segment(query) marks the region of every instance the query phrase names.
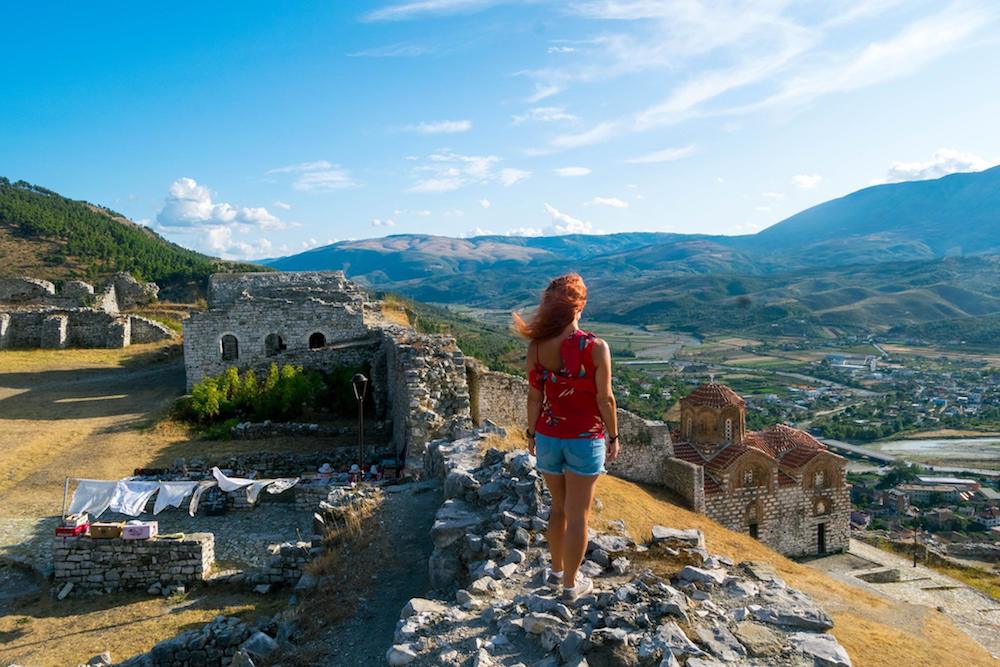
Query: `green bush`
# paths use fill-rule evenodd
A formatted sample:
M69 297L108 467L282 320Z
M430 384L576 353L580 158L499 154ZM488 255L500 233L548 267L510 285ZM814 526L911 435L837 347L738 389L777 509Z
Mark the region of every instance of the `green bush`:
M353 375L362 369L347 367L336 368L326 375L312 370L305 372L301 366L272 364L261 382L252 370L245 370L242 375L232 366L219 376L205 378L192 387L191 395L180 400L177 407L179 415L184 420L204 426L249 419L258 420L291 420L322 407L340 415L349 416L354 414L355 404L351 382Z

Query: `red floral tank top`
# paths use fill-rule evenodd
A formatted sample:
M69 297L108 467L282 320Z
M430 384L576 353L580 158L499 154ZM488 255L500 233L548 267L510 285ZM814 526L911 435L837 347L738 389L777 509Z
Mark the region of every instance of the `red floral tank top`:
M597 404L596 367L593 361L592 349L597 337L592 333L578 330L561 342L560 352L563 366L557 373L542 366L536 357L535 366L529 374L529 383L544 394L543 408L535 425L535 432L549 437L564 438L596 439L604 437L605 429Z

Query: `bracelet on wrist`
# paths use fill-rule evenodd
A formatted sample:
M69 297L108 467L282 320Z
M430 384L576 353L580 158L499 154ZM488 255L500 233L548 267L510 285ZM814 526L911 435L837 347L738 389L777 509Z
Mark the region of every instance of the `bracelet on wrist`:
M534 432L529 429L525 429L525 434L527 438L532 439L535 437L535 432Z

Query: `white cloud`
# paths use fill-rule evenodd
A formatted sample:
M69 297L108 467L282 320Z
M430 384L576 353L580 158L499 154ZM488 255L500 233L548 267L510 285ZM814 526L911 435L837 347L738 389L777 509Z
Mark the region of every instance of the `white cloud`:
M426 46L409 42L400 42L396 43L362 50L346 54L350 57L387 58L400 57L417 57L431 52L430 48Z
M543 107L534 107L527 110L524 114L515 115L511 117L515 124L522 124L528 122L576 122L578 117L566 111L564 107L550 106Z
M550 141L550 145L557 149L569 149L587 146L601 143L618 134L622 131L622 127L617 122L603 122L587 130L575 133L568 133L556 136Z
M769 191L761 193L761 196L765 198L775 200L779 200L784 198L784 193L778 192L773 192Z
M169 228L193 228L213 226L234 226L241 225L262 228L282 228L287 226L265 208L237 207L224 202L215 202L208 188L197 183L194 179L185 177L176 180L170 187L161 209L156 218L158 226Z
M266 238L247 239L252 234L267 230L282 229L289 225L263 207L238 207L225 202L215 202L210 190L193 179L184 176L171 184L162 206L156 217L155 227L163 233L172 236L185 236L187 244L226 258L243 258L260 257L270 252L273 244Z
M557 168L553 170L557 175L565 177L576 177L589 175L592 171L590 168L579 166L571 166L569 167L565 167Z
M553 54L561 54L572 53L577 51L577 49L573 47L563 45L549 46L546 53Z
M305 162L288 165L269 170L266 174L294 173L325 170L333 168L334 165L325 160L318 160L320 161Z
M541 236L545 233L542 229L529 227L519 227L510 230L505 234L508 236L531 237L536 237Z
M276 200L273 205L281 209L286 210L290 210L292 207L292 205L282 201Z
M472 127L472 121L463 119L464 120L443 120L439 121L423 122L413 125L406 126L404 130L415 132L422 134L450 134L468 132Z
M551 85L537 85L536 83L535 92L524 100L527 102L533 104L547 98L555 95L562 91L562 87Z
M464 232L459 235L460 238L470 238L484 236L492 236L496 234L492 230L486 229L479 227L475 227L474 229Z
M907 162L897 161L892 163L883 182L890 183L917 180L935 179L949 174L956 173L981 171L997 164L977 155L948 148L941 148L935 152L930 160L922 162Z
M692 155L696 152L696 148L694 144L685 146L669 148L653 152L626 160L627 163L638 164L646 164L668 162L682 159Z
M506 187L509 187L517 183L530 177L532 172L513 168L505 168L501 170L499 177L500 182Z
M812 189L819 185L822 180L822 176L818 174L799 174L792 177L791 182L797 187L801 189Z
M362 18L367 21L397 21L415 19L429 15L442 15L479 12L497 5L514 3L520 0L414 0L412 1L393 4L365 14Z
M420 193L438 193L447 192L459 189L465 184L462 179L455 177L449 177L445 178L429 178L420 180L408 189L407 192Z
M621 199L612 197L595 197L588 203L622 209L628 208L629 204Z
M484 198L484 199L479 200L479 203L481 207L485 209L489 209L491 207L491 203L489 199Z
M347 169L324 160L299 163L268 170L267 174L299 174L291 186L295 189L301 191L327 191L354 188L360 185L351 175Z
M373 218L371 221L371 225L374 227L392 227L396 225L395 221L391 219L387 219Z
M586 234L591 232L592 228L592 224L574 217L557 209L546 202L543 206L544 210L549 216L551 220L551 225L546 229L546 233L553 234Z

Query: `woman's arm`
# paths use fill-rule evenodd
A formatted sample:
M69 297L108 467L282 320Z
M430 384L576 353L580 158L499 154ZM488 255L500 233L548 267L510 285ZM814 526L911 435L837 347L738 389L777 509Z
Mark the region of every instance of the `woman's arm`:
M616 459L620 450L620 443L618 439L617 405L612 388L612 369L610 348L604 340L598 339L591 350L596 369L597 404L608 435L607 452L607 458L610 462Z
M542 408L543 398L543 394L536 387L529 385L526 405L527 421L527 433L533 434L539 416ZM525 365L526 373L529 377L534 367L533 359L537 359L536 344L533 340L528 347ZM531 455L535 455L535 443L533 435L528 437L528 448Z

